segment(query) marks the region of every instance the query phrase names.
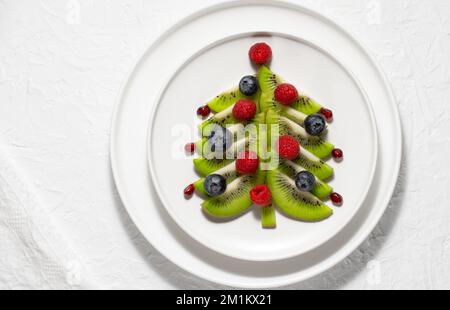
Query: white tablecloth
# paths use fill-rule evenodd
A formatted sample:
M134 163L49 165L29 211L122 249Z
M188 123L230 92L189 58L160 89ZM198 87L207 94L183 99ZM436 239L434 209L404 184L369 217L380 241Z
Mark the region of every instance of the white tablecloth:
M219 0L179 0L159 1L129 0L44 0L40 1L2 0L0 6L0 141L14 160L39 203L23 204L34 207L33 213L15 215L6 210L19 202L13 197L5 195L2 185L0 229L0 288L87 288L220 288L182 271L162 257L143 239L127 215L114 188L109 165L108 149L111 114L121 82L141 51L166 28L181 17ZM299 0L294 2L306 5L331 17L357 36L377 57L388 76L396 93L404 124L405 146L404 164L392 203L379 225L363 246L331 271L291 288L369 288L380 289L411 288L450 288L450 178L446 160L450 150L450 107L450 1L444 0ZM42 241L37 233L49 221L59 228L44 232L60 241ZM28 225L15 227L24 237L15 236L14 229L2 218L23 219ZM13 175L1 171L0 179ZM0 167L6 169L11 165L2 163Z

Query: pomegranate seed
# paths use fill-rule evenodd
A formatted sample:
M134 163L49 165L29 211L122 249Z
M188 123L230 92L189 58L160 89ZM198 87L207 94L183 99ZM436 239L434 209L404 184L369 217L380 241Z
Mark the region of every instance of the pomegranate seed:
M193 143L189 143L185 145L185 150L186 152L191 154L194 153L195 149L195 144Z
M185 197L188 198L192 197L193 193L194 195L195 188L194 184L190 184L189 186L185 188L184 193Z
M201 107L197 110L197 114L202 117L205 118L209 116L211 112L211 111L208 105Z
M325 108L321 108L320 113L325 117L328 122L332 121L333 117L333 112L330 110Z
M340 194L336 193L332 193L330 196L331 201L336 205L342 205L343 201L343 197Z
M337 148L333 150L332 153L332 157L336 159L338 159L338 160L343 158L343 151L341 149L337 149Z

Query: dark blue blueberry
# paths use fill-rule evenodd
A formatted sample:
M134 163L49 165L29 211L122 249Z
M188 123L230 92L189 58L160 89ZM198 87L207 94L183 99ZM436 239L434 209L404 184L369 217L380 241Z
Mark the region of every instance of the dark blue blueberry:
M306 132L311 135L316 136L320 135L325 129L326 127L326 121L324 117L320 114L312 114L314 115L309 115L305 120L304 124Z
M246 76L241 79L241 80L239 84L239 88L242 94L243 94L247 96L251 96L255 94L258 90L259 86L258 81L255 76Z
M307 171L302 171L296 175L295 180L296 187L301 191L308 192L312 190L315 186L316 182L316 180L315 176L311 173Z
M212 197L218 196L222 194L226 191L227 186L226 179L222 176L217 174L213 174L205 178L204 184L204 188L208 195Z
M226 128L219 125L215 125L212 129L210 134L208 138L208 145L209 145L212 152L219 153L223 153L227 151L230 147L233 141L233 134L227 129Z

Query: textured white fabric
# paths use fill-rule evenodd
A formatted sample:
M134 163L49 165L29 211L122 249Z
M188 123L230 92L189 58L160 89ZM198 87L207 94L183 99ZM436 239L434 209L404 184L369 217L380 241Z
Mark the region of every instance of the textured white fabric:
M70 249L51 219L32 191L31 186L25 182L22 173L10 158L4 148L0 148L0 288L5 289L84 289L93 288L86 275L85 269Z

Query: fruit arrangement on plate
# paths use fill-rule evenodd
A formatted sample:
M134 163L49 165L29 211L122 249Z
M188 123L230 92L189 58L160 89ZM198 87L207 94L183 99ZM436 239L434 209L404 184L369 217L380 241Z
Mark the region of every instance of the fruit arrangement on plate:
M206 120L200 126L202 138L199 142L186 144L186 153L199 153L199 158L194 159L194 167L202 178L187 187L184 191L185 197L189 198L196 192L205 199L202 205L204 212L212 217L227 218L234 218L244 213L254 205L261 208L261 221L264 228L276 228L276 208L289 217L298 220L309 222L321 221L331 216L333 211L324 201L329 200L339 207L343 202L343 197L334 191L326 181L333 176L334 169L324 161L332 157L337 161L343 160L343 152L326 140L328 125L333 119L332 111L321 106L314 100L298 91L296 87L285 82L270 70L268 65L272 57L272 49L265 43L257 43L251 47L249 54L250 60L259 67L256 76L250 75L242 78L237 88L219 95L206 105L199 108L197 114Z

